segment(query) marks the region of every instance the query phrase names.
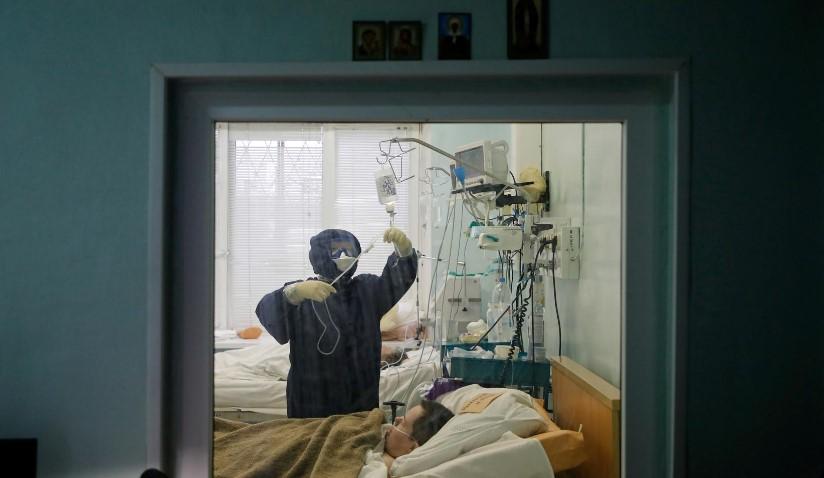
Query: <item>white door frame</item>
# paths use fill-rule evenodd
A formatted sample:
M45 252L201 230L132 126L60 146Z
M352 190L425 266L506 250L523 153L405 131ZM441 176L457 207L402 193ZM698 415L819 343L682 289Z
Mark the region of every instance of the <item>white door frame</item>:
M387 63L377 64L329 63L154 65L151 70L147 309L147 466L160 468L175 476L209 476L211 472L214 281L214 123L220 121L353 122L620 122L624 124L622 296L622 476L631 477L684 476L684 426L688 251L689 98L686 61L677 60L580 60Z

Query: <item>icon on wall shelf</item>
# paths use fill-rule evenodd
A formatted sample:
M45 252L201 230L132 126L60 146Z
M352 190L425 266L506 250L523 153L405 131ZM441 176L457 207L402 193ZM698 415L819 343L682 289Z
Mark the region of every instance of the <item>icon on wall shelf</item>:
M438 60L467 60L471 58L471 14L467 13L439 13L438 18Z
M418 21L400 21L398 22L389 22L388 34L389 40L389 60L421 60L422 56L422 24Z
M549 55L548 35L549 23L549 0L507 0L507 55L509 59L546 59Z
M386 59L386 24L382 21L353 21L352 56L353 61L382 61Z

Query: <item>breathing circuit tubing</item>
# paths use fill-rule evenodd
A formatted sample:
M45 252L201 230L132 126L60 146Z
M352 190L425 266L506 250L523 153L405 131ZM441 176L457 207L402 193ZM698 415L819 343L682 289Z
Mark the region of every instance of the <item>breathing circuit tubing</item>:
M321 350L320 345L328 329L328 328L321 319L316 308L314 301L310 302L315 314L316 318L323 327L323 331L320 336L316 345L316 348L319 353L325 356L332 355L336 350L341 337L341 332L331 315L326 299L323 302L330 322L337 332L337 338L334 345L328 352ZM375 243L380 236L376 236L361 252L346 269L339 274L330 284L332 286L342 277L354 267L362 256L367 253L373 248Z

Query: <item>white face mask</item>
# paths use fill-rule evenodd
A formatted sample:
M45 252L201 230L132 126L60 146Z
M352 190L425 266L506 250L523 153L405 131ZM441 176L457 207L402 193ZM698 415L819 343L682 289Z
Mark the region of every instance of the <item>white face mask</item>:
M340 257L336 259L332 259L336 266L339 271L341 272L345 271L355 262L356 258L350 257L344 252Z

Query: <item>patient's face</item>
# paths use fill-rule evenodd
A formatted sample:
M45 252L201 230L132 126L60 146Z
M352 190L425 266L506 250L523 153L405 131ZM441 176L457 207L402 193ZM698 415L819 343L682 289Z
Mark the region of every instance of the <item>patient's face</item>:
M404 357L404 353L402 349L382 345L381 350L381 361L382 365L396 365L401 362Z
M394 424L395 428L390 428L387 433L385 443L385 452L394 458L408 454L419 445L411 438L412 428L413 424L424 414L424 409L420 406L415 406L407 411L405 415L401 417L397 417Z

